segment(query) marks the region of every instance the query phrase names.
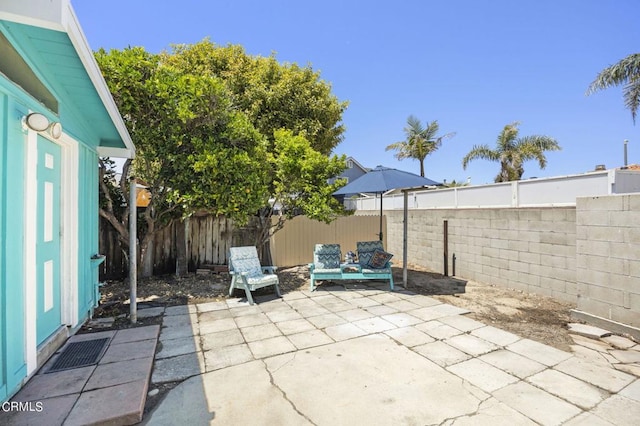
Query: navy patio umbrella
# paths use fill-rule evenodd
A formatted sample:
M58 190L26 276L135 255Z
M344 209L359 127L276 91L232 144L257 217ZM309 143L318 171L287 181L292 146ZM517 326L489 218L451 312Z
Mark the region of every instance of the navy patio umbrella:
M393 189L414 188L425 186L437 186L441 184L430 179L411 173L395 169L382 166L377 167L351 182L333 193L333 195L342 195L360 193L373 193L380 194L380 228L379 239L383 240L382 225L382 194Z

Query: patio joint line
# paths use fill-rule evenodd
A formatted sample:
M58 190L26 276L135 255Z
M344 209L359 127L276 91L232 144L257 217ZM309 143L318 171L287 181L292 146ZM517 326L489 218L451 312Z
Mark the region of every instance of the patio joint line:
M270 384L281 393L284 399L290 404L294 411L300 415L312 425L317 426L317 424L312 421L309 417L299 410L293 402L288 397L287 393L276 384L271 371L269 369L264 359L259 360L263 363L265 370L269 376ZM291 361L295 358L295 353L294 356ZM282 367L281 365L278 369ZM287 364L285 363L283 366ZM274 370L277 371L279 370Z

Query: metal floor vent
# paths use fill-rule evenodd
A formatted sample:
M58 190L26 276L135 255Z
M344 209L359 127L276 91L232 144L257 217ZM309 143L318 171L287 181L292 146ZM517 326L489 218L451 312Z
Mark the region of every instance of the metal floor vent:
M55 372L65 370L78 368L96 364L102 356L106 348L110 338L101 338L98 339L71 343L61 352L47 373Z

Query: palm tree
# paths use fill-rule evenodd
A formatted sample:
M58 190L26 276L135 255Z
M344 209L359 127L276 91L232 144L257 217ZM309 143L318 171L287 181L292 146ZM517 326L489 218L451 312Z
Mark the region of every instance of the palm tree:
M393 150L398 152L394 155L399 161L408 158L417 159L420 163L420 176L424 177L424 161L425 157L438 149L444 139L452 137L456 134L452 132L442 136L436 136L439 130L439 126L437 120L427 124L425 129L419 119L412 115L407 118L407 125L404 129L406 136L406 140L391 144L386 147L386 151Z
M640 102L640 54L636 53L628 56L617 63L608 67L601 71L589 87L587 91L587 96L597 91L615 86L624 85L623 94L625 105L631 112L634 125Z
M501 163L501 172L495 177L495 182L503 182L516 180L520 180L524 172L523 163L528 160L537 160L541 169L546 168L546 158L544 154L545 151L555 151L561 149L556 140L550 137L537 135L527 136L518 138L519 126L520 122L515 122L505 126L499 135L497 141L497 145L495 149L491 149L488 145L475 145L469 153L463 158L462 163L464 170L470 161L476 159L484 159Z

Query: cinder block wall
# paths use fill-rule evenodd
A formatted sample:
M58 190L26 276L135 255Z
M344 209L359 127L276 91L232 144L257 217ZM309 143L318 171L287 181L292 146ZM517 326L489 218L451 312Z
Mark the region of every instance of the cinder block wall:
M607 196L578 198L576 205L576 228L577 232L576 263L576 277L578 293L577 309L603 318L640 328L640 194L623 194Z
M408 214L408 262L443 273L444 261L443 222L448 221L449 274L453 273L453 255L456 255L455 274L463 278L548 296L571 303L577 303L578 290L576 283L576 209L572 207L549 207L551 208L448 209L410 210ZM394 261L400 265L402 261L403 235L403 212L399 210L385 211L387 218L387 249L395 254Z

